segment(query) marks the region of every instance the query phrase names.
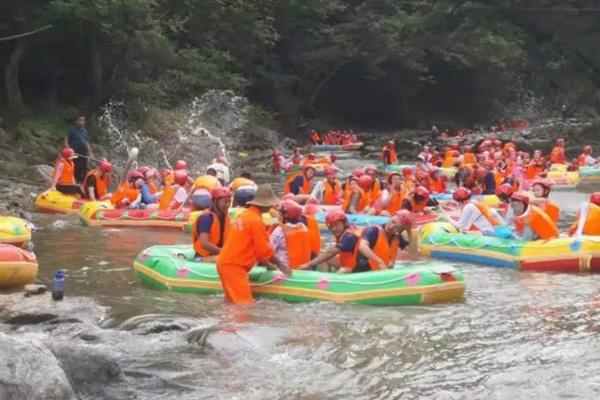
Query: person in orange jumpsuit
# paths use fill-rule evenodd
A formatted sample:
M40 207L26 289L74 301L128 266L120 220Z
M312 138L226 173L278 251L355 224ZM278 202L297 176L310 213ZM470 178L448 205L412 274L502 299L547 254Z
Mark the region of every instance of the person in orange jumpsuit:
M555 143L555 145L552 150L549 156L549 159L551 163L556 164L562 164L566 163L565 151L564 146L565 148L565 140L562 138L558 138Z
M279 202L270 185L262 185L257 188L255 199L248 202L249 207L232 222L231 228L219 255L216 261L217 270L224 290L225 300L237 304L251 304L254 300L252 295L248 273L259 260L275 266L285 274L290 276L291 272L288 266L283 264L275 255L274 250L269 241L268 235L262 219L262 213L267 212Z

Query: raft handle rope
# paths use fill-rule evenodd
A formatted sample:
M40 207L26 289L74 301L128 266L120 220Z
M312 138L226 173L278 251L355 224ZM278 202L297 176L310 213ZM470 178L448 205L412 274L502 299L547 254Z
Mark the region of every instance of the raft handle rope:
M436 233L432 233L423 238L421 242L426 245L443 246L451 244L462 250L478 250L487 247L510 248L522 248L527 246L531 246L531 242L524 242L526 243L517 242L513 244L506 244L498 243L500 244L484 243L480 245L469 246L465 246L458 243L459 238L450 238L446 241L441 240L437 241L432 236ZM529 248L545 248L549 249L560 248L566 246L571 246L574 244L583 242L575 237L572 242L554 245L547 245L552 239L544 241L541 246L533 246ZM588 237L586 237L584 241L595 243L595 244L600 243L600 240Z
M439 271L430 269L416 272L412 272L402 276L384 281L374 282L355 282L338 279L329 282L330 284L335 283L363 286L369 286L382 285L404 280L416 274L420 274L422 272L431 272L439 275L446 274L454 274L457 270L453 268L448 268L447 270ZM264 286L275 282L279 282L283 273L266 282L262 282L258 283L254 282L249 282L254 286ZM186 267L187 271L192 274L203 278L212 279L218 278L218 275L209 275L200 273ZM291 277L286 277L285 280L297 283L312 283L316 284L320 282L313 280L298 279ZM177 266L170 256L160 255L152 255L153 258L164 258L178 269ZM158 260L153 263L153 268L158 261ZM150 256L146 250L146 256Z

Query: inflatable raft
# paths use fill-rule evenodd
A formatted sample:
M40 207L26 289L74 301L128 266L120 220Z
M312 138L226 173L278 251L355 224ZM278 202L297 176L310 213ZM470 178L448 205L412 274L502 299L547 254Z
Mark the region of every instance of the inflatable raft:
M420 234L420 250L423 255L431 257L498 267L514 268L523 271L568 272L566 273L591 272L600 272L600 237L583 237L578 240L574 238L562 238L544 241L526 241L510 239L503 239L475 234L458 233L450 224L436 222L424 226Z
M328 301L338 303L355 303L384 306L429 304L461 300L466 289L462 273L451 267L440 265L421 265L423 266L399 267L395 269L351 274L324 273L312 271L295 271L292 276L286 277L278 271L272 271L262 267L254 267L249 273L253 293L257 296L273 297L292 302ZM142 282L154 288L205 295L223 292L220 280L214 264L193 262L194 251L191 246L155 246L141 252L135 259L134 268Z
M415 168L415 164L392 164L385 166L381 163L379 163L378 168L383 171L390 173L396 172L401 173L403 168L407 167L411 168L414 172ZM449 178L453 178L458 170L453 167L441 167L440 170L440 175Z
M156 210L132 209L115 209L111 206L98 202L87 202L80 210L79 216L82 222L86 225L92 227L132 227L155 228L168 228L183 229L188 222L190 217L190 211L186 210L176 210L178 211L166 210L162 211Z
M82 206L91 201L74 196L66 195L58 191L47 191L40 194L36 197L35 204L38 211L48 213L77 214ZM111 202L105 201L100 203L102 203L108 206Z
M33 253L15 246L6 244L0 244L0 288L5 288L20 287L30 282L36 277L38 269L38 264L35 256Z
M347 214L349 224L359 228L379 225L383 225L389 220L389 216L383 216L359 214ZM415 221L416 225L422 225L439 220L439 216L435 214L427 214L425 215L417 216ZM327 214L324 210L314 215L322 231L327 231L327 227L325 223L325 219Z
M22 219L10 216L0 216L0 243L5 244L10 244L18 247L27 248L31 239L31 231L28 223Z
M597 187L600 183L600 167L594 167L584 167L580 168L579 173L580 180L578 186L578 187Z
M547 174L547 178L554 182L553 190L562 191L574 190L580 181L580 175L579 171L567 171L567 166L564 164L553 164Z
M364 142L357 142L348 144L340 145L311 145L311 148L316 151L355 151L360 150L364 146Z

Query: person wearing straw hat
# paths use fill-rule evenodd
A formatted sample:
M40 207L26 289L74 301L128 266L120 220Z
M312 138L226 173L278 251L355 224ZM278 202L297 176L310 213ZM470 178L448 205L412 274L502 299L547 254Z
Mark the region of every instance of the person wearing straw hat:
M275 252L269 241L268 235L262 219L262 214L269 211L273 207L278 205L279 201L269 184L258 186L254 199L248 202L248 208L243 212L232 222L232 226L216 261L217 270L224 290L225 300L237 304L250 304L254 301L250 286L248 273L258 261L274 266L287 275L291 275L291 270L275 256Z

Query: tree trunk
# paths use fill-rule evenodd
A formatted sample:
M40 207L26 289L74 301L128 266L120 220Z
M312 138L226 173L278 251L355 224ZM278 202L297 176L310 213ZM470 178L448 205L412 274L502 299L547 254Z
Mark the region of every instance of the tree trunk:
M3 126L6 131L10 133L13 139L17 139L19 126L24 116L24 106L20 89L19 74L19 70L20 64L27 50L27 43L25 39L18 39L6 65L5 72L5 85L7 106L5 112L3 120Z
M98 47L96 34L93 31L90 35L90 65L92 84L92 90L93 106L96 107L101 104L103 97L103 69L101 55Z

